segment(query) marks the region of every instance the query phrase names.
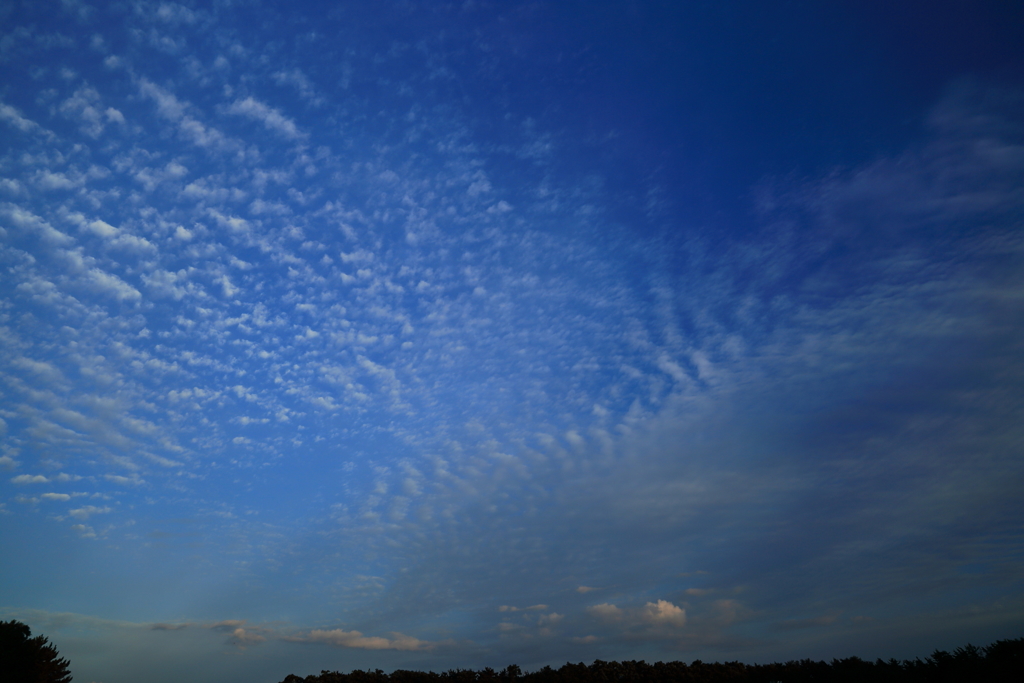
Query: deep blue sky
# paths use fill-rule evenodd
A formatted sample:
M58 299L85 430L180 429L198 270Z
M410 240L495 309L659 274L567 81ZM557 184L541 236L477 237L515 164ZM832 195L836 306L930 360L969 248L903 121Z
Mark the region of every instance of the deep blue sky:
M900 657L1020 635L1024 625L1021 505L1024 147L1024 20L1011 3L416 3L132 2L97 5L69 0L0 7L0 619L19 618L55 641L78 681L275 681L324 669L540 666L568 661Z

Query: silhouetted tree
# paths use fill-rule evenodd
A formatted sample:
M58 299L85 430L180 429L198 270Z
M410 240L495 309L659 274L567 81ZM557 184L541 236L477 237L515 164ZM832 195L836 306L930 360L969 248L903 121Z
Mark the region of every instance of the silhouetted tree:
M5 683L70 683L72 676L68 670L69 660L60 657L55 647L42 635L32 638L29 626L13 620L8 622L0 622L0 675Z

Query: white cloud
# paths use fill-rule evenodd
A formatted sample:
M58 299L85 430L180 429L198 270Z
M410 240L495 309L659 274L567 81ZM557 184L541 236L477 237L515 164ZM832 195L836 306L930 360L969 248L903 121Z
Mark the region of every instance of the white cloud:
M160 116L172 122L177 123L179 132L182 137L199 147L208 149L223 148L229 148L233 145L221 132L202 123L192 116L186 114L189 105L178 100L175 95L142 77L137 84L142 94L155 102Z
M641 608L633 608L625 609L609 603L604 603L586 608L587 612L592 616L606 623L621 623L628 627L634 627L642 625L657 627L666 626L679 628L686 624L686 614L684 609L675 605L668 601L660 599L656 602L648 602Z
M180 119L184 116L185 106L172 94L144 78L140 78L138 87L141 93L145 96L153 100L157 105L159 114L165 118L176 121Z
M105 111L100 103L100 97L96 90L90 87L82 87L60 105L61 112L69 118L78 119L82 132L93 138L97 138L103 133L105 123L118 118L123 122L123 116L115 110L109 109Z
M358 631L345 631L341 629L331 630L313 630L304 638L295 638L295 640L326 643L338 647L374 650L394 650L413 651L428 650L433 648L435 644L396 632L392 633L392 638L374 637L367 637Z
M71 526L71 529L77 532L81 537L86 538L97 538L96 534L93 528L90 526L82 524L76 524Z
M156 246L145 238L123 232L118 237L110 242L111 247L122 251L137 254L151 253L156 251Z
M31 373L38 378L42 378L47 382L51 384L58 384L63 382L65 378L61 371L49 363L43 361L39 361L25 357L19 357L11 360L11 365Z
M647 602L642 612L644 620L650 623L658 625L663 624L678 627L684 626L686 622L686 613L684 609L673 604L671 602L659 599L656 603Z
M374 257L373 253L365 249L361 249L350 253L340 252L339 256L344 263L362 263L372 261Z
M159 269L150 274L144 274L140 277L144 283L150 290L154 294L159 297L168 297L178 300L182 299L186 294L187 290L179 284L187 281L187 274L183 270L176 273Z
M0 178L0 191L10 196L18 196L24 194L24 187L18 180L7 178Z
M208 212L217 222L221 226L235 233L247 233L251 231L251 223L245 219L235 216L226 215L212 208Z
M68 514L80 520L85 520L95 514L104 514L112 512L112 508L108 507L109 506L100 507L90 505L70 510Z
M537 622L538 626L553 626L559 623L563 620L565 615L553 612L546 615L542 615Z
M86 224L86 226L90 231L99 236L107 239L115 237L120 233L119 229L109 224L102 220L97 219Z
M240 648L244 648L251 645L255 645L264 642L266 637L258 633L240 626L232 631L228 641Z
M183 137L190 141L198 147L209 148L226 147L229 143L228 139L219 131L213 128L207 126L193 118L189 117L184 117L179 124L179 129Z
M55 229L47 222L38 216L13 204L5 203L0 206L0 214L9 220L11 224L25 231L37 234L42 240L51 244L64 245L73 243L74 239L68 235Z
M11 479L11 483L20 484L48 483L49 479L42 475L32 475L25 474L16 476Z
M82 185L81 179L73 179L68 177L62 173L45 170L38 173L34 178L36 186L44 190L52 191L61 190L70 190L78 188Z
M6 104L0 103L0 120L23 132L28 132L39 129L39 125L30 120L23 117L17 109Z
M164 22L175 25L182 24L192 24L196 22L197 18L196 13L192 10L180 4L172 2L161 2L155 14L156 18Z
M288 138L293 139L303 137L294 122L279 111L251 97L247 97L243 100L237 100L227 109L228 113L244 116L262 122L267 129L272 130Z
M96 268L92 268L87 272L88 280L95 290L111 296L121 301L137 301L141 299L141 293L133 287L115 275Z

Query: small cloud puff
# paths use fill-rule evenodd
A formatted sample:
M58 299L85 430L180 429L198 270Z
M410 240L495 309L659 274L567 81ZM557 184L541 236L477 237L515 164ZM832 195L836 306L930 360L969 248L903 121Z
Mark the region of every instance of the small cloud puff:
M507 612L530 611L542 611L547 609L549 605L543 604L538 604L523 608L507 605L503 605L498 608L499 612Z
M368 637L355 630L347 632L341 629L325 630L316 629L310 632L308 636L289 639L304 642L317 642L329 644L338 647L374 650L391 650L418 651L432 649L436 644L395 632L391 633L392 639L380 637Z
M660 599L656 602L648 602L642 608L634 609L625 609L609 603L604 603L592 606L587 609L590 615L602 621L609 623L623 623L629 626L638 626L645 625L658 627L662 626L679 627L686 626L686 613L684 609L668 601Z
M657 603L648 602L643 609L643 617L645 621L654 624L665 624L680 627L684 626L686 622L686 615L685 610L665 600L658 600Z
M44 483L48 483L49 479L42 475L32 475L25 474L16 476L11 479L11 482L15 484L25 484Z
M232 631L229 640L231 643L241 648L263 642L267 639L263 636L248 630L242 627L238 627Z
M94 267L88 271L88 284L97 292L111 296L120 301L136 301L141 299L141 293L133 287L115 275Z
M102 220L97 219L87 224L86 226L90 231L99 236L105 238L112 238L117 236L120 230Z
M70 515L78 519L84 520L95 514L102 514L111 512L113 508L107 507L98 507L90 505L68 511Z
M96 534L92 527L82 524L75 524L77 525L72 525L71 529L77 532L81 537L86 538L96 538Z
M13 127L23 132L28 132L33 131L39 128L38 124L30 120L23 117L17 109L8 105L0 103L0 120Z
M251 97L242 100L236 101L227 109L228 113L244 116L262 122L267 129L277 132L285 137L295 139L303 136L294 122L279 111Z
M551 614L541 615L537 622L538 626L552 626L559 623L564 619L564 615L553 612Z

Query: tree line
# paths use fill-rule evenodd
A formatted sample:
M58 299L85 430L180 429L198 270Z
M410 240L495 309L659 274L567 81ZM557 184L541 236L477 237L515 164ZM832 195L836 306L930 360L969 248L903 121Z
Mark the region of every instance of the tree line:
M777 683L1021 683L1024 679L1024 638L1001 640L981 648L969 644L950 652L938 650L925 659L876 661L872 662L853 657L826 662L807 659L782 663L748 665L737 661L708 663L697 660L689 664L678 661L649 664L644 661L609 662L598 660L589 665L568 663L556 669L548 666L533 672L523 673L517 665L511 665L500 671L487 668L481 670L457 669L440 673L400 670L387 674L381 670L369 671L355 670L348 674L328 671L302 678L293 674L286 677L281 683Z
M0 683L70 683L72 677L68 669L69 663L67 659L60 657L55 647L43 635L32 638L30 627L23 623L14 620L0 622Z
M1021 683L1024 679L1024 638L997 641L981 649L969 644L950 652L938 650L925 659L876 661L872 662L853 657L826 662L807 659L782 663L748 665L738 661L707 663L697 660L689 664L678 661L649 664L644 661L607 662L597 659L591 665L567 663L556 670L549 666L525 674L516 664L499 671L487 667L481 670L455 669L440 673L400 670L388 674L379 669L372 671L355 670L348 674L326 671L303 678L292 673L280 683L848 683ZM55 647L42 635L32 638L30 627L18 621L0 622L0 683L71 683L68 660L60 657Z

